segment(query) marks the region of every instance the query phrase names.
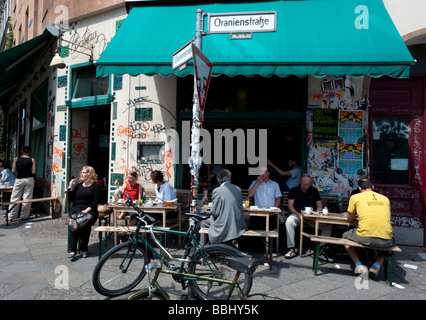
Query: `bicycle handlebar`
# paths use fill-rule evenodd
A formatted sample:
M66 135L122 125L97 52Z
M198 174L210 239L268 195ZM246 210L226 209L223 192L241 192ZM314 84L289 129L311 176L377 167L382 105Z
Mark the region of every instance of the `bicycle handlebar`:
M156 221L156 219L145 213L134 204L130 197L129 193L125 194L127 195L128 200L126 200L125 204L134 208L137 212L130 215L131 218L134 219L136 218L145 223L145 225L153 225ZM139 213L143 216L140 217L139 218L137 213Z

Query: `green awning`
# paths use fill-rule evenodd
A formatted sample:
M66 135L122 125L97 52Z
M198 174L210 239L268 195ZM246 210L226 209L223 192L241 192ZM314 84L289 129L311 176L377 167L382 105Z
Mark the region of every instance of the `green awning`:
M42 34L36 37L10 49L0 53L0 102L5 100L9 93L13 92L16 87L23 79L26 74L31 71L33 65L51 43L55 37L59 35L57 28L52 25L47 27L46 27Z
M206 13L226 13L272 11L277 11L277 32L253 33L251 39L230 40L230 34L210 34L202 37L202 51L213 64L212 76L224 74L231 76L240 75L252 76L257 75L267 76L276 75L284 77L291 75L303 77L309 75L320 77L327 75L341 76L346 75L379 77L385 75L398 78L408 78L410 66L414 61L387 12L381 0L302 0L297 1L264 1L260 2L183 5L146 6L133 8L124 22L97 62L97 76L129 74L135 76L139 74L167 76L171 74L185 75L193 72L192 60L184 71L172 70L171 64L173 54L194 38L196 26L196 10L201 9Z

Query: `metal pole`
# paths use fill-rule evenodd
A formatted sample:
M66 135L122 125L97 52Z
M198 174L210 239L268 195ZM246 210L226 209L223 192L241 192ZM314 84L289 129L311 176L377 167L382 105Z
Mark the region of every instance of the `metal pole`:
M191 208L191 212L195 213L198 212L198 200L199 178L199 170L202 163L202 159L200 155L200 136L202 124L200 116L200 109L197 92L197 86L195 74L195 68L194 70L194 78L193 101L193 114L191 136L191 153L189 161L191 174L191 185L192 195ZM196 14L196 32L195 36L194 43L201 51L202 48L203 17L203 9L197 9Z

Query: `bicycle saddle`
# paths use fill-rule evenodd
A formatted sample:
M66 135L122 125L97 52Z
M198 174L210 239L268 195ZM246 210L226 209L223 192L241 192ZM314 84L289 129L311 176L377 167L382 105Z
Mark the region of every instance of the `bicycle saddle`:
M231 268L243 273L253 273L259 264L260 262L258 259L250 257L232 257L228 256L226 257L225 258L225 264Z
M211 214L206 212L201 212L195 213L191 212L187 212L186 211L185 216L195 218L197 221L201 221L209 218Z

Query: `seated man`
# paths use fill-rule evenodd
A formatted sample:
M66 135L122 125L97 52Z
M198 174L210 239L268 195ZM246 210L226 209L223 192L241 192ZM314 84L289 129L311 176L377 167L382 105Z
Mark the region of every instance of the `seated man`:
M0 162L0 182L3 183L10 183L10 186L14 186L16 176L15 178L15 176L9 168L8 169L4 163L5 162Z
M275 170L271 174L270 179L277 182L280 185L280 189L284 192L289 192L293 188L299 185L302 173L302 169L298 165L296 160L291 157L288 157L287 164L290 170L286 171L282 170L269 160L268 159L268 164Z
M220 184L218 188L214 189L212 195L212 202L211 215L209 219L202 221L201 227L209 227L209 239L211 243L223 243L238 239L247 229L243 214L241 189L231 183L231 171L224 169L218 173L217 178ZM204 235L201 235L201 244L205 243Z
M305 207L313 207L314 210L322 210L322 202L318 191L315 187L311 186L311 178L308 174L303 174L300 180L300 186L291 189L288 196L288 209L290 213L285 223L287 243L288 252L284 255L286 259L290 259L296 256L295 249L295 231L296 227L300 226L301 219L300 218L302 209L303 211ZM332 229L331 225L324 224L320 226L321 234L324 236L330 236ZM333 260L327 257L324 253L321 259L331 263Z
M260 173L256 180L252 182L248 191L249 198L254 197L254 202L255 206L264 207L276 207L280 206L282 194L279 188L278 183L269 179L269 175L270 173L266 167L260 168Z
M282 193L277 182L273 181L269 177L270 173L266 167L260 167L260 173L256 180L251 183L248 193L249 198L254 197L254 205L260 207L279 207L281 203ZM265 219L262 217L256 217L250 216L250 229L265 229ZM270 227L272 229L276 228L274 221L276 220L272 220Z
M373 191L373 185L369 179L360 179L358 183L360 192L350 197L348 209L348 220L350 224L356 224L356 217L358 217L358 227L349 230L344 233L342 237L364 245L386 249L395 246L395 240L393 237L393 232L390 218L391 214L390 207L390 202L387 197ZM384 261L384 257L380 254L376 254L376 260L373 266L368 270L366 266L362 265L358 256L356 247L344 246L355 265L355 273L358 274L369 272L369 277L375 280Z

